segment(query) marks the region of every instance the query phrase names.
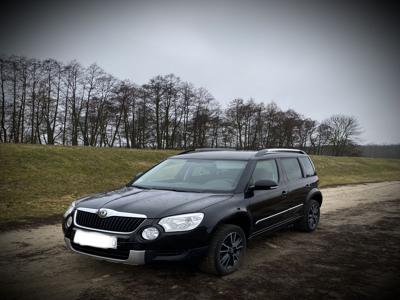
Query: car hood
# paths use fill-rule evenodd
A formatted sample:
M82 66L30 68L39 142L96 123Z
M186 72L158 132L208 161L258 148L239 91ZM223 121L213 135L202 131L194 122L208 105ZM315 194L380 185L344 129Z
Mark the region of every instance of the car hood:
M159 218L172 215L195 212L200 212L207 207L230 198L234 195L230 194L217 194L207 193L185 192L180 192L165 190L160 190L148 189L144 190L132 187L126 187L121 189L105 193L96 194L77 201L76 207L92 208L96 209L107 208L122 212L143 214L150 218Z

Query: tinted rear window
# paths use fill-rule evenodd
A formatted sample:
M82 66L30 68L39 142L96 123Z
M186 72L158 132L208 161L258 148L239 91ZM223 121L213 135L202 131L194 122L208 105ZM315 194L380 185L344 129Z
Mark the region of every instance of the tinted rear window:
M287 176L289 181L293 181L299 179L300 179L303 177L299 162L297 159L298 158L282 158L281 160L283 168L285 169Z
M304 172L307 177L315 175L315 171L313 166L309 158L307 157L301 157L299 158L303 167Z

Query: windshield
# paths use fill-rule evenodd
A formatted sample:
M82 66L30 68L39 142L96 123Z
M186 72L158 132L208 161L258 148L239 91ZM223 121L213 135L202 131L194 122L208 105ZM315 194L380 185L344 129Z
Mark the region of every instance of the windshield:
M248 161L230 160L218 160L196 159L168 159L147 172L135 181L132 185L138 187L181 191L216 192L232 192L236 187L243 171Z

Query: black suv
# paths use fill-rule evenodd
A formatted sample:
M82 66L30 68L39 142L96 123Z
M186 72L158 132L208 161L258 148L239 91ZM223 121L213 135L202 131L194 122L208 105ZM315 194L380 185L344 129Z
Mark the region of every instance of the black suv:
M220 275L228 274L237 270L243 260L248 240L260 234L272 231L292 223L300 230L310 232L315 230L319 221L322 195L318 188L318 180L313 163L304 151L292 149L267 149L259 151L233 151L210 149L197 149L176 155L156 165L147 171L136 176L129 184L118 190L86 197L72 203L64 215L63 230L68 248L76 252L104 260L136 265L158 261L170 261L188 259L192 261L199 261L202 270Z

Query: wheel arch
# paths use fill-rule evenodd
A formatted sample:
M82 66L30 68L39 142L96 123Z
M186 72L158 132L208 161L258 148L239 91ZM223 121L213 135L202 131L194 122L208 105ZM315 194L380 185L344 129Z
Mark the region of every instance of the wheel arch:
M319 189L315 188L309 192L309 193L307 197L307 201L311 200L312 199L318 201L321 207L323 201L323 197L321 191Z
M242 212L237 212L223 218L215 225L213 229L213 234L215 231L220 225L225 224L229 224L238 226L242 228L247 238L250 236L252 228L252 224L251 219L247 212L241 211Z

